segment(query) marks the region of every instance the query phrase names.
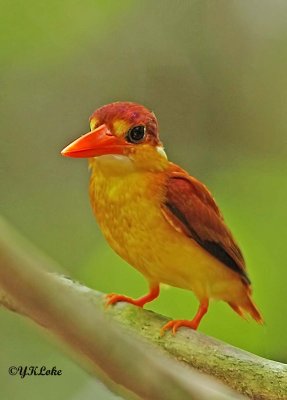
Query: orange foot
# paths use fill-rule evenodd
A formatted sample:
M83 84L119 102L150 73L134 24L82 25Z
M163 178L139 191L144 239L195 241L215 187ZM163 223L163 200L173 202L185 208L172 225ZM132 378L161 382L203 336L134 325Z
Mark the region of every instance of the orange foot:
M199 324L200 323L195 324L197 323L193 320L192 321L188 320L172 320L167 323L161 328L160 335L163 336L166 330L172 329L173 336L174 335L175 335L178 328L183 327L181 326L186 327L196 330Z
M106 306L112 305L122 301L141 307L143 307L144 303L140 302L141 298L139 299L134 299L127 296L112 293L107 295L106 294L107 303L106 301Z
M135 305L139 307L142 307L147 303L153 300L157 297L158 297L160 289L159 290L159 285L155 285L157 286L151 286L148 294L137 299L130 298L130 297L113 293L109 294L106 296L107 300L106 305L107 306L114 304L121 301L127 302L131 304Z
M172 320L167 323L162 327L160 332L161 336L163 336L166 330L172 329L173 336L174 335L175 335L178 328L182 327L182 326L190 328L196 331L198 327L201 321L201 320L206 313L208 309L208 301L206 300L200 304L198 311L193 320Z

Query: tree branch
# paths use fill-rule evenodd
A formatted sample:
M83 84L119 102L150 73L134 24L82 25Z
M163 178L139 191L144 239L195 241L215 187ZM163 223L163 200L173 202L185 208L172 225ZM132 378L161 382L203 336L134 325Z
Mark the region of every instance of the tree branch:
M101 298L91 290L56 274L47 272L39 266L52 270L60 270L57 266L20 237L5 223L0 219L0 301L6 307L31 319L38 324L45 327L73 351L74 358L86 369L93 373L111 389L126 399L169 400L215 400L242 399L230 389L219 382L192 369L188 369L165 354L155 347L144 342L140 337L136 336L118 323L108 318L103 310Z
M261 358L194 331L182 329L175 337L168 333L162 339L159 334L160 328L167 320L165 317L124 303L120 303L103 311L104 295L61 276L43 271L37 265L47 265L55 271L55 266L33 250L23 250L11 229L3 224L5 234L0 243L0 303L12 310L25 315L44 326L72 347L77 353L85 355L94 371L113 391L118 391L119 386L114 386L113 381L127 388L120 394L126 398L136 395L144 399L201 399L217 399L240 398L225 387L194 371L191 366L218 378L239 392L253 399L272 400L287 399L287 365ZM141 342L139 335L163 349L179 361L182 361L191 368L184 368L179 362L169 359L155 347ZM128 335L120 328L124 325L132 331ZM138 333L136 341L132 332ZM115 319L121 326L115 326ZM108 321L105 315L111 316ZM14 243L18 244L17 251Z

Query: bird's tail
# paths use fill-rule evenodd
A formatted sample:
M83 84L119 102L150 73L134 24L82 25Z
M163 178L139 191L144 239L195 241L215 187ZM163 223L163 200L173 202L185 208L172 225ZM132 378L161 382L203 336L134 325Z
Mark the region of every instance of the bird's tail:
M245 318L245 314L249 314L257 323L262 324L264 323L263 317L257 307L253 301L251 297L251 290L249 287L244 300L240 305L236 305L232 303L229 303L233 310L242 317Z
M257 323L261 324L265 323L264 322L263 318L260 312L250 296L248 296L247 304L246 304L244 308L245 310Z

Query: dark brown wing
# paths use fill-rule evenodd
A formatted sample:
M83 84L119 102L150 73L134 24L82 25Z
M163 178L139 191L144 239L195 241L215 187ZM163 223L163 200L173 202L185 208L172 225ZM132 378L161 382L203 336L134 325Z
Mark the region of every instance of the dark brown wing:
M247 275L243 256L231 233L225 224L222 216L211 194L203 184L183 171L179 172L179 168L176 165L176 171L171 172L166 184L166 193L165 200L162 206L162 211L166 218L173 226L176 229L194 240L213 256L229 268L238 273L248 285L250 281Z

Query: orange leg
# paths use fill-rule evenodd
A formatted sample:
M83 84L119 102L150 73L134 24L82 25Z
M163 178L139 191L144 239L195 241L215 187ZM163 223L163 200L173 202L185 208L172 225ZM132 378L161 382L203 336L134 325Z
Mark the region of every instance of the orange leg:
M208 310L208 300L205 300L201 302L197 312L193 320L172 320L165 324L161 329L161 335L163 335L164 334L166 330L172 329L172 332L174 336L178 328L182 326L190 328L194 330L196 330L200 324L201 320Z
M150 286L150 290L148 294L141 297L137 299L133 299L127 296L115 294L114 293L106 295L107 299L106 306L114 304L120 301L122 301L130 303L137 306L142 307L147 303L150 302L159 296L160 290L159 284L155 284L157 285L152 285Z

